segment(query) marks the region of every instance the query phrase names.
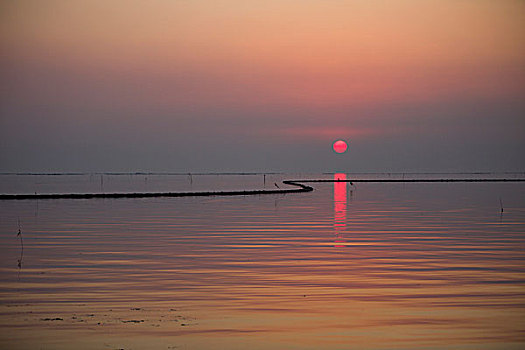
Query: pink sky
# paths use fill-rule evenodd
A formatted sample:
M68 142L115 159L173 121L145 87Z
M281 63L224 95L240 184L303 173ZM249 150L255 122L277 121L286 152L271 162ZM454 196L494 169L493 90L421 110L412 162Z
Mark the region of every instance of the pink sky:
M525 3L518 1L262 1L21 1L4 1L0 24L2 90L0 167L2 171L110 170L211 171L221 170L408 171L431 170L525 170ZM338 157L331 153L331 144L336 137L350 140L349 152Z

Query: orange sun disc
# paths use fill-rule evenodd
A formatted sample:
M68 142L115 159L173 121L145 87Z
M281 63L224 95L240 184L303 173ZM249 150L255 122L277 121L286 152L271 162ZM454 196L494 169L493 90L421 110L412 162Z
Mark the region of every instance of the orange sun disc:
M344 153L347 149L347 144L345 141L339 140L333 144L333 148L336 153Z

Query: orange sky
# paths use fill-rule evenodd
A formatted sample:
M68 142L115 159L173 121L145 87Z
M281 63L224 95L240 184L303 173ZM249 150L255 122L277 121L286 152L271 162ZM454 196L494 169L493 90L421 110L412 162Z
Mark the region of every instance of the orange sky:
M71 116L71 110L93 109L103 113L89 112L89 120L110 123L131 122L131 128L141 128L144 118L160 129L178 126L183 129L192 123L178 122L188 119L221 124L218 119L231 124L234 133L280 138L284 135L302 142L307 137L328 142L335 137L350 138L391 134L391 123L398 129L409 130L403 124L417 121L418 116L386 112L404 105L408 109L447 104L469 105L481 101L492 106L516 104L504 123L511 134L525 126L522 119L525 78L525 3L520 1L294 1L290 0L260 1L23 1L3 2L0 38L3 55L1 62L7 88L2 99L8 103L1 121L16 134L21 131L9 120L20 114L30 123L42 103L54 112L45 117L53 124ZM260 118L283 123L283 128L270 128ZM255 126L246 130L237 126L248 118ZM467 117L450 109L449 113L459 120Z

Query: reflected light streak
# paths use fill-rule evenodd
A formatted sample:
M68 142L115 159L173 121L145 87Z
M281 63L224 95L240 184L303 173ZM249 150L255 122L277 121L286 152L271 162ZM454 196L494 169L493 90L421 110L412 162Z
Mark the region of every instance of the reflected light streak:
M345 230L346 226L346 216L347 194L347 182L334 182L334 218L335 240L335 247L344 247L343 231ZM335 173L334 176L334 180L346 180L346 174L342 173Z

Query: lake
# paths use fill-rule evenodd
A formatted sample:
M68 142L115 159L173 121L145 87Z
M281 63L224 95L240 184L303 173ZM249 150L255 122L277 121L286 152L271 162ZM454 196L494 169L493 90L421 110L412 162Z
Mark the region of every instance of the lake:
M313 183L314 192L252 196L112 199L69 199L0 201L0 349L334 349L521 349L525 347L525 182L444 183ZM503 177L520 178L524 174L209 174L82 174L74 175L0 175L0 193L46 193L194 191L286 188L282 179L453 178Z

